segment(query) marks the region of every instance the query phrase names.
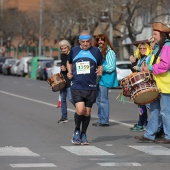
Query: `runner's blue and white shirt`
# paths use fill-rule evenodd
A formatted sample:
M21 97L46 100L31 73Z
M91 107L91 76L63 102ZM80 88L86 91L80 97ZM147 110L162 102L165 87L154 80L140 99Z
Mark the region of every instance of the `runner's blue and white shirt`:
M96 72L97 67L102 65L103 61L103 59L102 55L100 51L97 47L91 46L88 50L84 50L79 47L81 46L75 46L77 47L73 47L70 52L68 58L69 63L72 64L72 69L73 77L72 81L71 86L72 89L87 90L97 90L97 86L96 81L97 76L95 72Z

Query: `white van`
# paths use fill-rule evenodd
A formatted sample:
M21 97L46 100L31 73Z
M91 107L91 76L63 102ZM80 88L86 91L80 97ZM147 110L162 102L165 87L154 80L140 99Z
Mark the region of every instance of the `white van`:
M18 65L17 72L17 76L22 76L23 77L28 74L28 65L27 61L33 57L30 56L26 57L28 56L21 58L20 60L20 64Z
M61 64L61 60L54 60L53 65L48 71L47 74L48 78L49 78L55 74L58 73L60 73L61 69L60 68Z

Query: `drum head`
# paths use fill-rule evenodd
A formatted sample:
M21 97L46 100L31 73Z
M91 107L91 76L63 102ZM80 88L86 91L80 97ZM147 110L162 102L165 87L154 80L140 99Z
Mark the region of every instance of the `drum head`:
M155 89L152 91L149 90L151 89L140 92L135 95L133 99L134 99L134 103L137 104L141 105L148 104L154 101L158 98L160 93L159 92L159 91Z
M66 83L67 82L64 81L60 82L60 83L53 86L52 89L53 92L57 92L64 88L66 84Z

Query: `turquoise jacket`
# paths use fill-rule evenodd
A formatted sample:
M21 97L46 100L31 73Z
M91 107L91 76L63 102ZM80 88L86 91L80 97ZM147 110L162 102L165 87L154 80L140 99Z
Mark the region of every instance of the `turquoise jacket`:
M103 63L103 72L99 82L99 85L111 88L111 87L115 87L118 86L118 82L116 68L116 55L114 51L109 47L111 46L108 46L108 48L107 52L106 57Z

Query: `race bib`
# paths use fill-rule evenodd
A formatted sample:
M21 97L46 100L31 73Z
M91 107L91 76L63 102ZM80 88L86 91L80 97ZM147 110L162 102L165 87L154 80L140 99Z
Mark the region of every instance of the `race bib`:
M85 61L83 62L77 62L76 65L77 74L90 74L90 62L89 61Z

